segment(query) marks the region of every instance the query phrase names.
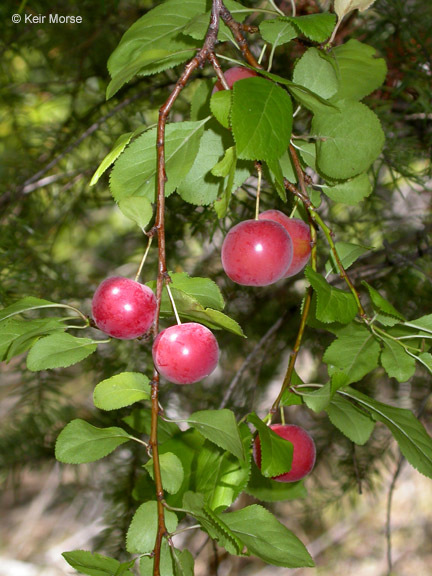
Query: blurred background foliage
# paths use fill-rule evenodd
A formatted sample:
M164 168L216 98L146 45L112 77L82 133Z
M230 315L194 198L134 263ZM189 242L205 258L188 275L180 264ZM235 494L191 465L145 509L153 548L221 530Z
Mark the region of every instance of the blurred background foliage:
M72 304L89 314L92 294L101 280L112 274L135 275L147 239L115 208L108 189L108 173L93 187L88 186L92 175L119 135L156 122L158 107L165 101L176 78L177 70L133 80L108 102L104 98L109 78L105 63L126 29L157 2L146 0L54 1L48 12L82 16L83 23L70 25L11 23L12 13L48 14L46 1L3 2L0 7L2 26L0 77L0 306L5 306L27 294ZM354 38L373 45L388 64L386 84L366 100L381 119L387 138L382 157L373 168L374 193L357 207L322 201L321 210L338 239L373 247L353 268L352 277L358 286L366 279L410 319L432 312L431 184L432 104L431 94L432 14L428 0L378 0L371 10L347 18L335 41L339 43ZM304 285L302 277L259 290L235 287L222 273L219 256L222 234L231 224L254 214L254 179L234 199L228 220L219 222L210 208L191 207L174 194L167 203L168 269L211 277L219 284L227 304L226 311L243 326L248 340L218 332L222 356L219 370L202 384L181 388L165 385L160 400L171 417L220 405L230 382L236 384L226 404L242 416L253 409L265 414L279 387L296 334ZM95 383L124 369L150 373L149 346L139 342L114 342L74 368L32 374L26 371L24 357L1 367L0 477L4 485L3 504L7 513L0 554L32 562L37 546L13 546L22 527L13 510L28 510L53 482L50 471L55 467L53 449L57 433L72 417L83 417L95 424L119 424L123 411L103 415L92 407L91 396ZM359 505L358 491L384 495L397 468L398 454L388 435L379 426L367 446L356 448L321 416L293 406L286 417L310 429L318 446L318 466L308 482L308 500L281 505L281 518L307 542L336 524L337 509L352 518ZM104 518L77 546L122 554L122 538L136 504L129 495L142 462L133 450L79 471L66 468L50 492L49 507L64 518L71 512L69 535ZM410 382L402 385L377 370L360 384L379 398L421 412L424 424L431 430L430 378L419 369ZM298 364L299 374L324 381L319 359L331 339L330 334L309 328ZM273 71L287 75L306 46L297 44L277 49ZM247 563L225 568L223 558L215 561L212 550L206 567L219 564L219 574L250 574L259 569ZM196 87L193 81L180 97L171 119L188 119L190 97ZM327 0L296 0L298 14L309 14L328 7ZM262 205L286 210L268 185L264 187ZM157 270L157 250L152 250L145 267L145 281L155 278ZM46 567L59 562L59 575L67 573L62 561L45 551L38 561ZM377 527L382 537L380 561L385 557L384 515ZM319 264L323 267L329 251L320 237ZM261 45L258 36L250 36L251 47L259 55ZM283 11L291 13L290 0L276 1ZM232 46L219 47L228 56L239 58ZM347 510L340 503L343 495L349 497ZM430 560L432 552L423 547L422 555ZM249 2L249 6L265 6L265 2ZM298 127L308 120L299 116ZM97 498L105 492L105 504ZM329 557L318 564L332 563ZM211 76L207 68L200 75Z

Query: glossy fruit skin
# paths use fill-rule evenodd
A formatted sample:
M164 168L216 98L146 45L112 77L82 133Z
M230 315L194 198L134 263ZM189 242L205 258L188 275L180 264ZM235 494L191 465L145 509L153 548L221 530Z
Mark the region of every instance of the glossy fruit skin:
M92 302L92 316L98 328L112 337L120 339L134 339L146 333L154 322L156 311L156 299L152 290L148 287L133 280L124 277L114 276L106 279L99 285L94 294Z
M229 278L240 285L253 286L265 286L273 283L284 277L292 261L293 248L290 236L281 225L270 220L244 220L230 229L224 240L221 253L222 265Z
M301 271L306 265L309 259L311 251L311 241L310 228L303 220L296 218L290 218L285 214L278 210L269 210L262 212L259 216L259 220L271 220L279 223L285 228L291 237L293 245L293 256L291 264L284 277L290 277L295 275Z
M302 427L295 425L290 425L276 424L269 427L278 435L289 441L293 444L293 456L291 468L289 472L273 477L271 479L280 482L295 482L307 476L312 470L314 466L316 457L316 450L314 441L311 437ZM256 436L254 443L253 453L256 464L260 469L261 463L261 448L259 436Z
M216 338L208 328L198 323L190 322L172 326L160 332L153 343L152 353L155 366L160 375L169 381L176 384L191 384L201 380L212 373L218 364L219 356L219 348Z
M232 67L225 71L224 72L224 76L231 90L233 85L236 81L252 77L258 76L258 74L252 70L242 67ZM212 93L222 90L224 90L222 83L218 80L213 88Z

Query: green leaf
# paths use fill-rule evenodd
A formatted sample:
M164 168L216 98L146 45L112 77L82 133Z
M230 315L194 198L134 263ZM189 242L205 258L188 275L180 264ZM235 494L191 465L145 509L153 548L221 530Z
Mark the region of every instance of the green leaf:
M332 287L321 275L316 272L308 265L305 270L305 274L316 294L317 299L316 314L317 319L326 323L338 322L346 325L354 319L358 311L357 305L354 296L350 293L337 288Z
M266 477L274 477L290 471L292 462L293 448L292 443L276 434L262 421L258 417L254 412L247 417L247 420L253 424L258 431L261 448L261 473Z
M119 44L108 60L108 67L112 80L107 90L107 99L111 97L127 82L135 75L148 75L156 73L171 67L193 57L196 44L189 38L180 35L180 33L194 16L205 12L207 8L205 0L189 0L186 5L182 0L168 0L149 11L132 25L123 36Z
M92 462L102 458L109 454L116 448L122 444L130 440L131 436L124 430L118 427L98 428L80 419L75 419L65 426L57 438L55 449L55 455L57 460L64 463L77 464Z
M170 546L170 551L173 559L174 571L174 576L194 576L194 559L190 551L186 549L180 552L180 551Z
M400 382L405 382L411 378L414 374L416 369L416 363L414 358L406 352L404 347L400 344L388 338L382 338L383 348L381 355L381 364L386 371L389 377L397 379Z
M297 63L294 70L293 81L298 84L304 86L313 92L326 99L334 95L338 89L338 80L333 66L328 60L322 52L313 47L307 50Z
M245 161L237 162L236 147L232 146L226 150L223 158L213 167L211 171L213 175L225 178L224 184L224 188L220 196L216 201L214 205L218 218L222 218L226 215L233 191L240 187L249 176L250 172Z
M432 354L430 353L425 352L418 355L417 360L422 364L432 373Z
M303 394L303 400L306 405L312 410L317 413L318 413L327 408L331 400L331 386L329 382L323 386L317 389Z
M310 143L299 139L296 143L297 148L301 158L305 165L310 167L315 171L317 171L316 164L316 147L315 143Z
M428 315L426 315L418 319L404 323L406 327L414 328L414 329L429 333L432 333L432 314Z
M332 49L331 54L335 61L335 67L339 81L339 87L337 92L333 97L333 101L340 100L360 100L381 86L385 79L387 71L385 59L376 57L376 49L368 45L362 43L354 39L350 39L349 41Z
M371 250L372 248L361 245L341 241L336 243L336 251L345 270L349 269L352 264L362 255ZM333 254L334 253L330 252L330 257L325 266L326 274L335 273L339 274L340 272Z
M142 196L151 202L155 201L156 193L157 153L156 145L157 129L151 129L133 141L116 161L110 175L110 189L115 200L119 202L125 198L133 196ZM195 122L178 122L167 125L165 136L165 155L167 179L165 191L167 195L171 194L186 176L191 168L198 152L204 126L209 118Z
M265 20L259 24L261 36L266 42L272 44L275 48L289 42L297 36L297 31L291 23L285 19L279 18L274 19Z
M284 391L284 392L282 396L280 404L283 406L299 405L303 404L303 400L301 396L293 392L288 388Z
M210 102L212 90L214 86L214 81L210 79L198 79L191 82L191 87L194 91L191 97L190 116L190 120L195 121L202 120L211 115Z
M75 551L65 552L62 555L68 564L82 574L90 576L116 576L120 575L127 576L133 576L131 571L127 569L133 566L134 561L120 564L119 560L88 551L80 550Z
M126 538L126 548L129 553L144 554L153 551L156 539L158 524L157 501L148 501L139 506L133 517L128 530ZM173 532L177 528L178 520L176 514L166 509L164 513L166 527L168 532Z
M367 374L375 369L378 365L378 360L380 352L380 345L371 332L366 328L359 324L351 324L337 331L337 338L327 349L324 354L323 359L329 366L329 370L332 374L335 368L345 373L348 379L347 384L361 380Z
M226 128L230 129L230 118L232 99L232 90L219 90L212 95L210 102L210 108L212 113L221 125Z
M197 429L206 438L217 445L233 454L240 460L245 460L245 455L243 445L238 426L235 419L234 413L227 409L220 410L204 410L193 413L187 420L189 425Z
M137 224L141 229L145 229L153 216L153 208L148 198L132 196L133 197L126 197L119 201L118 206L123 215Z
M100 382L95 388L93 395L93 400L96 407L105 411L113 410L132 405L136 402L150 398L150 387L148 377L143 374L134 372L123 372Z
M332 399L330 405L325 409L332 424L337 428L348 438L356 444L363 445L367 442L374 428L375 423L368 413L340 395L335 395Z
M40 339L32 347L27 357L27 368L31 371L37 371L69 366L81 361L97 350L97 342L87 338L78 338L66 333L53 334Z
M258 505L252 505L237 511L221 514L220 517L229 528L247 547L249 552L257 556L269 564L291 568L304 566L313 567L314 563L306 548L298 538L272 515L269 511Z
M307 494L303 481L286 483L275 481L270 478L265 478L255 464L252 464L252 468L250 480L247 486L244 490L247 493L264 502L273 502L305 498Z
M243 543L226 525L220 515L216 515L204 502L203 494L188 492L184 495L183 502L183 509L197 520L212 539L216 540L231 554L239 555L243 548Z
M213 280L203 277L190 277L186 272L177 273L173 272L169 272L171 280L170 286L182 291L194 298L204 307L210 307L216 310L223 310L225 303L219 287Z
M288 89L300 105L304 106L312 111L316 114L322 113L323 114L330 110L338 110L339 108L334 104L316 94L304 86L295 83L283 77L273 73L268 72L264 70L260 70L260 75L272 80L273 82L287 86Z
M145 130L146 128L145 126L141 126L133 132L126 133L120 136L116 141L112 149L105 157L93 175L89 185L91 186L95 185L103 174L114 162L120 155L131 140L131 139Z
M362 281L362 284L368 289L369 293L374 309L382 313L387 315L392 316L403 322L405 319L402 314L395 309L393 305L384 298L381 294L365 281Z
M66 328L64 324L60 319L51 317L44 319L23 320L11 317L5 321L0 323L0 360L8 362L15 356L22 354L32 347L37 340L41 337L56 333L64 332Z
M232 504L248 483L250 471L250 458L247 461L238 459L228 452L222 452L217 446L207 441L198 454L195 476L196 480L195 485L195 490L204 495L206 504L213 510L221 511ZM250 444L251 435L249 429L245 426L248 431L248 440ZM249 444L246 448L249 450Z
M211 172L214 176L226 178L232 171L236 164L236 150L234 145L226 150L222 159L212 168Z
M322 43L330 37L333 31L336 21L335 15L327 12L323 13L319 13L295 17L288 17L287 19L302 33L311 40L315 42Z
M195 51L189 47L185 48L172 50L160 48L149 50L139 55L117 72L107 87L106 96L107 100L116 94L121 87L132 79L136 75L146 76L171 68L188 60L193 58Z
M360 406L368 411L375 420L383 423L390 431L397 442L402 453L411 465L421 473L432 479L432 439L423 426L410 410L391 406L377 401L352 388L347 388L338 392L339 393L356 401Z
M5 320L15 315L33 310L38 309L57 307L65 307L64 305L51 302L46 300L33 297L27 297L22 299L7 307L0 310L0 321Z
M235 83L233 87L233 100L231 116L232 129L237 149L238 158L250 160L262 160L266 161L280 158L289 146L292 124L292 105L290 97L281 87L261 77L253 77Z
M160 454L159 458L162 480L162 484L165 490L171 494L176 494L180 489L183 483L184 477L184 472L182 464L179 458L174 454L170 452ZM144 466L150 475L153 480L154 478L153 459L150 459Z
M184 473L184 477L182 485L176 494L167 496L168 504L175 507L181 507L184 494L189 490L195 489L195 478L196 460L205 442L204 437L196 430L191 428L183 432L180 432L160 446L160 454L171 452L177 456L181 461Z
M244 336L242 329L237 322L220 311L209 308L205 308L197 299L176 288L171 287L171 291L174 299L179 316L184 320L196 321L201 323L212 329L224 329L237 335ZM162 318L173 317L174 315L171 302L165 288L162 295L161 311L160 313ZM151 287L154 285L151 282L146 284Z
M347 179L366 171L378 157L383 146L385 137L378 117L367 107L359 102L342 101L338 104L340 110L329 110L325 113L315 114L311 127L311 133L316 137L317 163L318 168L324 175L334 179Z
M202 136L199 149L194 162L191 168L186 176L177 188L177 192L185 201L195 205L202 206L212 204L217 198L222 191L224 182L213 175L211 170L214 166L224 154L224 146L222 136L215 131L207 129Z
M335 202L340 202L349 205L356 205L371 194L372 190L372 186L368 176L364 172L362 174L344 182L329 186L323 186L322 190L329 198Z

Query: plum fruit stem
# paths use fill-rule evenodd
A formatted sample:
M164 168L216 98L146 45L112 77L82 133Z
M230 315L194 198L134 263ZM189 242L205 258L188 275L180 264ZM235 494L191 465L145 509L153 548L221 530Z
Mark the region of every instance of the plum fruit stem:
M152 243L153 236L149 234L148 237L148 241L147 246L140 263L137 273L135 277L135 281L138 282L144 265Z
M171 289L168 282L165 286L166 287L171 304L173 309L177 324L180 325L181 323L176 306Z
M257 182L256 201L255 216L255 220L259 220L260 199L261 186L262 178L262 166L260 162L255 162L255 166L257 171L258 177Z

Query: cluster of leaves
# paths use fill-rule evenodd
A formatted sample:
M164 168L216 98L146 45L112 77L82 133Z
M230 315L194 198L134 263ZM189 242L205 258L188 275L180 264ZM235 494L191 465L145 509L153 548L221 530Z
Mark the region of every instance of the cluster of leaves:
M288 149L292 141L298 152L303 169L311 174L309 215L329 241L325 273L318 273L315 266L308 267L305 276L313 291L310 326L337 336L322 358L329 371L328 383L302 383L297 377L280 401L283 406L301 404L315 412L325 411L333 425L355 444L366 444L377 421L388 427L408 461L422 473L432 478L432 441L411 411L384 404L352 387L381 365L389 377L404 382L412 377L418 364L432 373L432 358L427 345L432 336L432 315L409 321L371 285L364 283L370 317L360 312L357 292L334 287L335 274L350 268L368 248L350 243L333 243L332 236L317 214L323 197L352 207L368 197L373 190L367 172L382 150L384 135L376 114L361 101L384 83L386 65L373 48L353 39L338 47L322 46L334 33L337 17L327 13L308 16L290 17L276 15L260 23L261 38L270 51L268 70L260 69L258 77L242 81L231 90L212 93L212 81L200 79L191 98L189 120L167 125L165 144L167 181L166 196L176 193L184 201L195 206L213 207L217 218L228 216L233 194L253 174L255 160L264 164L268 181L278 193L277 201L286 202L285 179L297 186L299 180ZM185 431L172 422L159 421L160 462L166 498L166 526L172 536L181 520L189 529L191 519L231 555L254 554L270 564L289 567L314 565L304 545L264 507L256 504L234 511L227 510L243 491L265 502L305 497L303 482L283 486L270 478L288 470L293 456L290 443L282 442L253 412L246 417L260 435L263 459L260 473L251 459L251 432L247 423L237 423L234 413L227 409L192 412ZM156 74L192 59L206 34L209 20L209 3L204 0L185 2L169 0L150 11L129 29L108 62L112 80L106 93L109 98L134 77ZM29 297L0 311L0 356L5 362L26 352L29 371L47 370L76 364L95 352L101 341L74 336L76 329L91 329L88 317L74 307ZM122 213L144 230L151 222L156 193L156 127L143 126L120 137L91 180L94 185L111 165L110 190ZM76 464L98 460L130 442L146 443L150 432L150 410L146 407L134 407L121 426L98 428L80 419L73 420L61 433L56 444L56 457L62 462ZM172 289L180 317L243 336L239 323L222 312L225 304L217 285L208 278L191 278L183 273L171 273ZM151 457L144 465L133 492L138 507L127 532L126 551L139 557L141 576L153 573L153 550L158 524ZM149 379L142 373L123 372L100 382L94 390L94 406L103 411L119 410L150 399ZM83 551L64 553L65 559L82 574L131 574L136 560L124 562ZM290 79L270 72L277 49L300 38L313 44L296 62ZM162 543L161 574L193 575L193 558L189 552L175 549L171 536ZM308 134L296 135L293 102L308 119ZM68 316L33 317L33 310L66 309L75 316L72 325ZM252 11L232 0L224 3L238 21ZM172 317L171 302L163 293L161 317ZM230 30L222 23L218 41L234 41Z

